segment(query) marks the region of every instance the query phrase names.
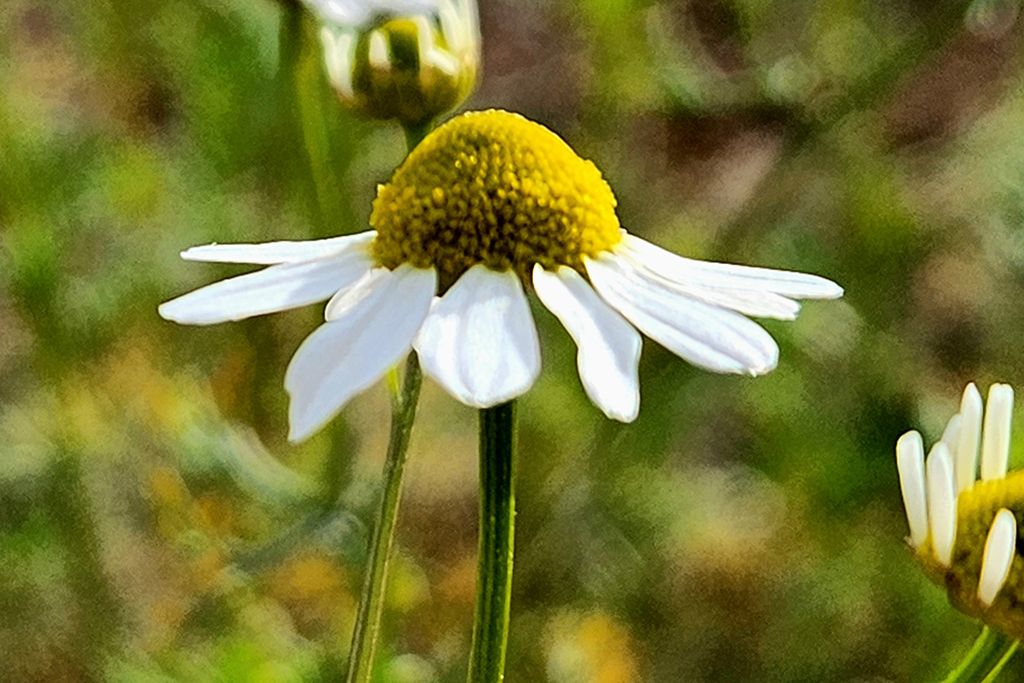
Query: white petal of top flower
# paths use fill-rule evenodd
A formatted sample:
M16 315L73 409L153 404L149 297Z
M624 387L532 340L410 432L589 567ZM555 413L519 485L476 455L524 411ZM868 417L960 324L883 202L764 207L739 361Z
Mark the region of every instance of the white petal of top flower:
M540 371L537 332L519 279L510 271L498 272L481 265L472 268L430 306L438 285L434 269L375 268L366 250L374 231L353 236L317 241L195 247L183 253L184 259L271 264L268 268L212 284L161 305L161 316L183 324L211 324L294 308L329 299L325 323L302 344L289 367L285 385L292 397L291 438L300 441L315 432L357 394L381 377L413 347L420 353L425 373L461 402L479 408L497 405L527 392ZM711 371L757 375L775 367L779 348L763 328L737 312L757 305L762 316L770 317L796 302L779 292L810 298L836 298L843 290L827 280L810 275L689 260L663 252L659 259L646 259L639 248L657 248L630 235L631 250L614 250L586 264L591 283L569 267L550 272L537 265L532 281L542 303L560 319L579 347L579 372L588 396L608 417L629 423L639 410L638 361L642 342L632 324L684 359ZM688 267L675 270L671 280L659 274L658 267L669 265L666 254Z
M579 348L578 370L588 397L610 418L630 423L637 416L639 409L639 388L638 365L642 342L639 333L612 308L599 297L582 276L570 268L562 267L553 273L536 266L533 275L534 287L543 304L560 320Z
M536 329L519 279L512 271L497 272L478 264L467 271L432 308L415 342L425 374L439 383L454 397L469 406L484 408L504 403L524 393L532 386L540 371L540 355Z
M180 323L207 324L246 318L327 300L325 323L303 342L289 366L284 385L291 398L290 439L303 440L320 428L355 395L372 384L415 348L425 373L465 405L487 409L528 392L540 372L539 344L525 289L533 288L542 304L556 316L578 347L577 365L585 393L608 417L628 423L637 417L640 401L638 370L642 332L693 365L716 372L759 376L777 366L779 350L771 335L747 316L792 320L799 310L798 299L830 299L843 295L839 285L815 275L700 261L677 256L620 229L612 209L615 201L597 171L546 129L504 112L483 112L453 119L472 122L471 136L452 135L452 121L430 135L379 192L371 220L376 229L355 235L315 241L193 247L182 254L185 259L265 265L265 269L209 285L160 306L161 316ZM542 155L555 176L544 186L516 165ZM969 412L948 439L969 439L981 420ZM983 457L983 473L1006 465ZM941 462L953 477L953 461L949 452ZM989 440L991 452L1001 452L1005 444ZM489 195L478 188L501 182ZM991 420L1005 420L1005 410L997 410ZM496 179L473 168L494 169ZM491 196L510 198L506 204L495 203ZM475 166L486 153L494 157Z

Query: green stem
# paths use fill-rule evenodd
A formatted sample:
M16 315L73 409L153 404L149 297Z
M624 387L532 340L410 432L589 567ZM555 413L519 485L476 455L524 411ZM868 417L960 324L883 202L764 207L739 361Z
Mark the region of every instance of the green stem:
M1015 652L1019 643L997 631L984 627L972 647L953 671L944 679L943 683L973 683L993 681Z
M347 683L369 683L372 678L374 661L381 628L382 614L399 507L408 445L414 419L422 379L422 375L416 354L411 352L407 361L402 389L393 402L391 431L384 474L384 488L377 521L373 531L362 593L351 648L346 679Z
M1020 645L1020 641L1014 641L1006 648L1002 657L983 679L981 683L995 683L1002 671L1016 653Z
M408 151L410 152L423 140L433 127L433 120L429 119L418 124L407 124L403 126Z
M471 683L498 683L503 680L509 627L513 562L515 502L514 489L515 407L513 401L480 411L480 517L477 592L471 655L467 679Z
M404 380L399 391L395 391L393 374L388 379L392 397L392 425L384 472L384 488L377 521L370 542L367 568L351 645L346 677L347 683L369 683L372 679L376 652L379 639L391 555L394 542L407 450L422 381L422 373L415 352L411 352L407 361ZM412 151L430 131L433 122L428 121L420 125L407 125L403 127L408 151Z

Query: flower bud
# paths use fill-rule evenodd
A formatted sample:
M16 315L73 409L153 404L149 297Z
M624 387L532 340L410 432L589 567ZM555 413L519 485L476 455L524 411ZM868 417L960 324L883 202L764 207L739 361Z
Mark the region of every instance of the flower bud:
M327 72L331 84L346 105L373 118L396 119L407 126L421 124L461 104L475 87L480 63L480 40L476 0L309 0L323 20L321 35Z

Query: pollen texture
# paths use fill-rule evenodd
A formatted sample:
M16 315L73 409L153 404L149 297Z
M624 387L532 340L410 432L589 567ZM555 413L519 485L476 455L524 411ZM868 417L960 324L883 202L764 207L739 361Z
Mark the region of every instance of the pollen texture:
M1024 526L1024 470L1010 472L1005 478L978 482L958 495L958 513L956 539L950 567L940 569L931 561L922 558L934 579L946 586L951 602L961 610L1016 638L1024 638L1024 560L1021 556L1020 533ZM976 597L986 539L993 521L1001 507L1011 510L1017 519L1018 539L1008 578L992 605L986 607Z
M579 157L560 137L541 125L512 113L495 110L462 114L433 131L412 151L387 184L379 186L369 222L379 232L372 249L379 264L392 268L404 263L438 269L442 287L450 286L466 269L481 263L495 270L514 269L526 283L535 262L549 269L564 264L583 272L583 255L597 255L621 240L614 195L594 163Z

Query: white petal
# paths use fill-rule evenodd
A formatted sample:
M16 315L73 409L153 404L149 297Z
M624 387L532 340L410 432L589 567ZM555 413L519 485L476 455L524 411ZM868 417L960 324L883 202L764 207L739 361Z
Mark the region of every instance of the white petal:
M926 462L928 516L933 547L936 559L944 566L950 565L956 532L957 497L950 454L945 444L939 441L932 449Z
M376 234L376 230L319 240L295 241L280 241L252 244L212 244L193 247L181 253L181 257L186 260L209 262L255 264L269 265L284 263L295 263L334 256L351 248L367 245Z
M285 387L291 397L289 416L291 428L289 439L300 441L310 436L334 416L352 397L372 384L396 364L410 350L412 340L427 314L436 288L436 272L432 269L419 269L404 265L392 271L382 268L374 269L348 291L345 297L353 303L346 308L346 314L322 325L303 342L292 359L285 376Z
M622 243L625 248L639 256L662 276L674 280L715 287L765 291L788 297L800 299L831 299L841 297L844 291L839 285L823 277L805 273L696 260L682 257L635 236L624 233Z
M990 606L1008 578L1014 557L1017 540L1017 528L1015 516L1010 510L1004 508L999 510L991 526L985 543L977 592L978 598L984 605Z
M389 70L390 66L390 52L386 35L381 30L374 30L369 35L369 41L367 53L368 61L371 67L378 70L385 71Z
M956 456L962 421L962 416L958 413L950 418L943 432L941 439L947 446L953 459L954 465L954 470L956 470L957 462Z
M677 355L700 367L717 372L757 375L768 372L776 366L778 359L778 347L768 333L754 322L734 312L715 307L693 299L665 286L662 280L649 277L645 270L636 268L630 261L611 252L605 252L598 257L585 259L587 270L594 287L604 299L643 332Z
M919 548L929 536L923 441L919 433L914 430L901 436L896 445L897 464L902 494L913 545Z
M533 385L540 371L540 356L536 329L519 278L511 271L497 272L478 264L469 269L435 304L414 343L425 373L463 403L478 408L494 406L523 394Z
M956 450L956 477L958 491L962 491L972 486L976 477L983 408L981 396L974 383L969 383L963 393L960 410L961 420L958 446Z
M1006 384L993 384L990 388L985 412L981 459L981 479L987 480L1005 477L1008 466L1014 394L1012 387Z
M636 418L639 408L639 389L638 366L642 343L641 338L635 329L601 299L581 275L571 268L563 266L555 272L545 271L540 265L536 265L533 274L533 282L538 296L544 305L559 319L578 346L577 364L580 377L588 397L610 418L629 423Z
M371 21L377 13L392 16L409 16L436 11L438 0L306 0L305 4L327 21L346 27L360 27Z
M729 309L748 316L788 321L796 320L801 304L777 294L752 290L730 290L674 284L673 288L696 299L712 305Z
M328 299L340 290L352 284L370 270L372 263L364 248L348 250L336 257L306 262L287 263L271 266L256 272L238 276L209 285L162 304L158 309L161 316L178 323L204 325L238 320L300 307Z
M338 31L335 27L324 25L320 33L326 69L330 82L345 99L354 97L351 66L355 61L356 42L354 33L349 31Z
M645 271L645 277L659 282L666 288L693 299L751 316L794 321L801 307L797 302L767 290L745 289L706 284L702 278L688 277L688 271L679 268L670 273L667 269L659 268L660 260L648 258L635 250L625 247L614 249L617 255L628 260L636 269ZM669 257L681 258L666 252Z

